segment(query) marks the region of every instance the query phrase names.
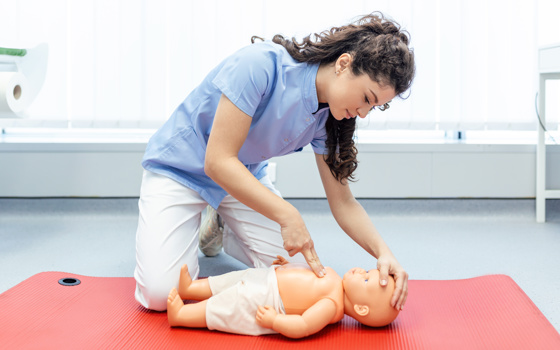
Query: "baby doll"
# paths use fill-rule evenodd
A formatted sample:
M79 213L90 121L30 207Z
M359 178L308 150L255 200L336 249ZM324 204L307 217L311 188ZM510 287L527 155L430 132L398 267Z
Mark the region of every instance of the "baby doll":
M358 268L352 268L342 278L332 269L327 267L325 277L319 279L306 264L289 263L279 255L271 268L253 268L192 281L186 265L182 266L178 289L173 288L168 296L167 307L168 321L171 326L207 328L232 333L255 335L279 333L291 338L306 337L319 331L327 325L340 321L346 313L364 325L376 327L388 325L397 317L399 311L389 305L395 286L394 280L390 277L386 286L381 286L379 282L379 271L375 269L368 271ZM201 301L197 303L183 304L184 299Z

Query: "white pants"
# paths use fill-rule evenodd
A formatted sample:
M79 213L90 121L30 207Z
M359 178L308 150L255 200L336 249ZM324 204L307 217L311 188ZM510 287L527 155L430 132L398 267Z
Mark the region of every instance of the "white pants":
M191 278L196 279L199 273L198 257L199 233L202 212L208 204L198 193L164 176L145 170L143 175L139 205L139 219L136 237L136 266L134 274L136 284L135 299L148 309L162 311L166 309L167 297L172 287L177 287L181 265L187 264ZM287 253L283 248L283 243L279 224L246 206L228 194L224 199L217 210L224 222L223 246L226 253L251 267L269 267L279 254L287 257ZM266 175L260 182L279 196L281 195L274 187ZM288 260L292 261L305 262L303 255L299 254Z

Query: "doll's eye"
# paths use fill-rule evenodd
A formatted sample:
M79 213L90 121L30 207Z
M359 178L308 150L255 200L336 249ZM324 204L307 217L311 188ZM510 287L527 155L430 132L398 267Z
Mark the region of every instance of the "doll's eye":
M369 279L365 279L365 283L368 283Z

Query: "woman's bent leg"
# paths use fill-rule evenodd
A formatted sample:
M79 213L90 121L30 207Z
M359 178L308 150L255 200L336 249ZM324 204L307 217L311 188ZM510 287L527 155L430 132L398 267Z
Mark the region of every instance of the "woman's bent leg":
M229 255L241 261L250 267L269 267L275 259L277 255L281 255L291 262L306 262L304 258L301 254L297 254L293 257L290 257L283 247L283 241L279 224L250 208L228 195L224 199L218 208L218 212L225 223L223 241L224 251ZM275 189L267 175L259 181L277 195L281 196L279 192Z
M181 267L185 263L189 268L189 272L193 279L197 278L199 272L198 257L198 234L200 225L201 211L208 205L196 192L164 176L147 171L144 172L139 203L139 219L136 237L136 266L134 274L136 281L135 299L148 309L162 311L166 309L168 296L171 289L178 286Z

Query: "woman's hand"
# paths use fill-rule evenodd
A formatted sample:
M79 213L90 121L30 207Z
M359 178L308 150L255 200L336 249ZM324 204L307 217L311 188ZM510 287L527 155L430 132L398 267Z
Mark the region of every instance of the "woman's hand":
M378 257L377 262L377 267L380 272L380 284L383 286L387 285L388 276L392 275L395 281L395 290L391 302L391 306L398 310L402 310L406 301L408 293L408 274L401 266L396 259L391 253L387 253Z
M321 263L315 250L313 241L299 213L297 213L297 219L289 221L290 222L281 226L281 232L284 243L284 248L288 253L290 257L301 252L310 267L318 277L324 277L326 273L324 266Z

